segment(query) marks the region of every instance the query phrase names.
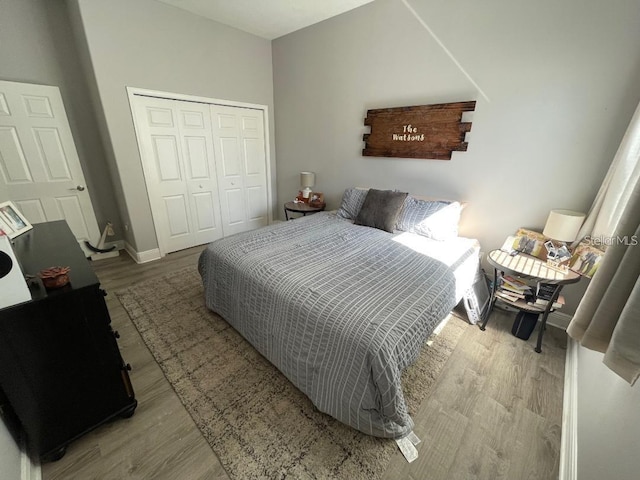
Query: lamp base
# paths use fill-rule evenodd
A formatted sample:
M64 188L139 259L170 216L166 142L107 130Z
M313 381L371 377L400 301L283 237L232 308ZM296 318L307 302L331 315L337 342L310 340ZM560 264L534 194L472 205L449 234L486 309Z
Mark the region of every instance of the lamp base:
M302 189L302 195L304 199L308 200L312 192L312 189L308 187L306 187Z

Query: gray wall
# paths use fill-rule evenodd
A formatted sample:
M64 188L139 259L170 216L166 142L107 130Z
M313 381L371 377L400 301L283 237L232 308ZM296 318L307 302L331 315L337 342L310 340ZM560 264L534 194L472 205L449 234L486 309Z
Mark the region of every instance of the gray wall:
M604 479L627 480L636 480L640 473L640 457L638 453L638 440L640 436L640 388L638 384L632 387L606 367L602 362L603 354L578 346L578 351L577 420L577 477L581 480L600 480Z
M21 82L59 86L62 96L96 216L100 227L104 226L107 220L113 221L118 232L120 224L120 216L115 203L111 179L106 163L95 115L86 81L81 68L64 0L1 0L0 5L0 79Z
M73 16L76 30L83 30L108 135L107 157L112 169L118 172L124 201L123 220L130 228L124 232L125 238L138 252L149 251L158 247L126 91L126 86L266 105L270 108L272 171L275 175L275 155L273 131L273 87L271 43L267 40L257 37L152 0L69 0L75 12Z
M21 477L21 463L22 459L20 451L13 437L5 425L4 421L0 416L0 477L4 480L19 480Z
M379 0L352 11L273 41L278 197L280 203L292 198L299 188L298 173L303 170L316 171L316 189L325 193L329 209L337 206L344 188L355 185L399 189L413 193L469 201L463 216L461 234L478 238L485 252L498 246L520 226L541 229L551 208L588 210L640 97L640 29L638 1L617 1L614 8L607 2L578 0L530 2L522 0L496 0L490 3L473 0L408 0L413 7L485 94L486 100L400 0ZM368 109L468 100L477 100L467 153L454 153L451 161L362 157L363 120ZM580 296L581 288L567 290L567 313L572 313Z

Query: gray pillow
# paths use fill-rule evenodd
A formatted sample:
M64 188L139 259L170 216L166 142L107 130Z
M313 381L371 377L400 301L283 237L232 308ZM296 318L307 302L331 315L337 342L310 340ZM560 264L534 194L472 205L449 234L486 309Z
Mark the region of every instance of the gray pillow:
M351 220L354 220L357 216L364 202L368 192L368 189L348 188L344 192L341 204L336 214L339 217Z
M399 213L408 194L405 192L396 192L389 190L383 190L369 189L363 204L355 220L355 224L372 227L393 233Z

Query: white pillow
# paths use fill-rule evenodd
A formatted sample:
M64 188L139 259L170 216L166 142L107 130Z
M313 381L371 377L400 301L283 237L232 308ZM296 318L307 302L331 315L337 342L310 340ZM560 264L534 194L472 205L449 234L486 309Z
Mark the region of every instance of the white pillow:
M458 202L436 201L421 200L408 196L399 215L396 227L399 230L418 234L436 240L443 241L458 236L458 226L462 209L462 205Z

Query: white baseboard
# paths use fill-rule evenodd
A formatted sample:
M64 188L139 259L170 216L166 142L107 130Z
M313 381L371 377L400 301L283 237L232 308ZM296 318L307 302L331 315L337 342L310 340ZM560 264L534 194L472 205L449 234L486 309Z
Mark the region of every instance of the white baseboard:
M547 324L561 329L566 330L572 318L572 315L566 314L558 311L554 311L549 314L547 320Z
M565 367L562 426L559 473L559 480L577 480L577 431L578 421L577 416L578 388L577 381L578 369L578 343L571 338L568 339Z
M125 251L133 258L136 263L141 264L160 259L161 257L159 249L154 249L141 252L137 252L128 242L125 242Z

